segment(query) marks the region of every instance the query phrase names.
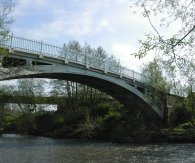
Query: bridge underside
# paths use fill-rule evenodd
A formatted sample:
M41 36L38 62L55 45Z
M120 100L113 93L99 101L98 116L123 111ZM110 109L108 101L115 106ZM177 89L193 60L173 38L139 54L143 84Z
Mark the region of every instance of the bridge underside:
M130 90L115 83L106 80L91 76L87 75L78 74L66 73L31 73L33 74L23 75L18 75L14 77L10 77L9 79L29 78L41 78L56 79L67 80L71 81L76 82L90 86L106 93L110 95L121 102L126 108L131 110L133 111L138 109L139 110L146 116L147 116L148 120L154 121L158 120L162 120L162 118L151 106L143 99L144 98L139 96L133 91L137 91L138 90L130 91ZM130 85L127 86L132 89Z

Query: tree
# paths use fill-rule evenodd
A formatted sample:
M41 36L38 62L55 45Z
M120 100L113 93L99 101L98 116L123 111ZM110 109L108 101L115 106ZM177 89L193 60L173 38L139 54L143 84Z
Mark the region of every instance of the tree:
M36 115L37 112L43 108L43 106L39 106L36 104L38 97L43 97L44 95L45 90L44 86L45 84L45 80L39 79L20 79L22 80L18 80L17 89L18 90L14 92L14 95L13 97L19 107L23 114L31 114L33 111ZM23 103L22 103L15 98L14 97L14 96L17 97L17 96L24 97L23 99Z
M13 21L13 19L10 15L13 10L15 6L15 4L13 0L1 0L0 3L0 45L3 44L4 41L6 41L6 37L9 33L10 31L10 27ZM0 69L0 73L1 75L5 75L17 72L14 68L6 69L2 68L2 64L1 64ZM3 62L3 57L1 56L5 56L4 57L8 55L8 53L5 49L1 48L0 49L0 63L4 63Z
M7 35L10 31L10 25L12 24L13 20L11 16L10 15L11 11L12 13L14 6L15 8L15 2L14 4L13 0L1 0L0 3L0 35L2 40L6 34Z
M95 57L99 58L103 60L105 60L107 58L107 54L105 50L100 46L95 50L94 57Z
M12 86L8 86L4 85L0 87L0 135L3 130L6 117L7 116L14 116L9 114L7 112L7 104L5 103L7 99L9 99L12 94L12 93L14 89L14 87Z
M15 123L16 130L20 132L27 133L34 133L35 130L36 132L36 126L34 120L38 112L39 111L46 107L46 106L36 104L39 103L39 97L43 97L45 90L44 92L44 87L45 81L41 79L22 79L17 81L17 85L16 90L12 91L13 92L11 97L9 97L13 99L11 100L14 101L14 105L12 105L14 108L14 110L18 110L18 111L20 114Z
M120 71L119 66L120 68L120 64L118 60L112 55L108 55L106 51L100 46L96 48L93 48L87 43L86 42L84 46L81 46L79 42L75 40L73 41L69 41L66 45L66 43L63 44L62 49L60 52L60 54L62 57L66 57L68 60L76 62L80 62L89 66L93 67L97 67L103 69L107 69L105 70L113 72L117 73Z
M145 66L142 71L143 76L146 76L145 81L148 86L152 88L156 89L160 92L161 90L161 92L165 92L169 93L171 85L170 84L165 78L163 75L163 70L159 62L159 60L155 59L154 60L146 65Z
M170 93L171 85L171 83L167 81L165 77L163 75L163 71L159 62L159 60L155 59L144 67L142 71L143 76L147 76L145 78L145 82L148 88L149 86L149 92L147 95L147 99L148 97L152 102L158 104L156 105L160 105L164 103L167 94Z
M75 61L76 61L80 58L77 58L81 56L77 55L82 52L81 46L78 41L74 40L72 41L70 41L66 44L65 42L62 47L62 51L59 53L64 57L65 57L70 60Z
M190 66L194 65L193 61L194 57L195 35L195 24L194 20L195 16L194 10L195 4L195 0L168 0L170 1L164 0L136 0L132 5L132 7L136 7L136 10L141 11L142 15L147 18L154 32L147 33L144 40L139 40L140 46L139 51L133 55L141 58L153 52L159 58L161 58L165 69L171 74L173 78L177 78L179 76L185 76ZM152 19L154 16L158 16L160 20L160 27L158 27L154 23ZM177 24L175 23L179 24L174 32L174 33L169 32L169 26ZM164 27L166 28L164 30L168 28L168 35L161 33L163 32L158 29Z

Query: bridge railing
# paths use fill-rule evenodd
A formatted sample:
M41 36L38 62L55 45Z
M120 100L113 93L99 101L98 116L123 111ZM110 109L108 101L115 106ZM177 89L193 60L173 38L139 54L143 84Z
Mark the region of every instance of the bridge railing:
M54 57L61 58L59 59L64 59L70 62L74 62L80 64L85 65L89 67L92 67L112 73L117 74L124 77L143 82L145 81L145 77L139 73L122 66L118 63L112 61L108 59L104 59L95 57L91 55L87 55L86 51L81 51L79 52L71 50L68 50L62 47L56 46L49 44L47 44L41 41L33 40L25 38L13 36L13 35L5 35L0 37L0 45L1 47L14 48L15 50L19 50L27 52L32 53Z

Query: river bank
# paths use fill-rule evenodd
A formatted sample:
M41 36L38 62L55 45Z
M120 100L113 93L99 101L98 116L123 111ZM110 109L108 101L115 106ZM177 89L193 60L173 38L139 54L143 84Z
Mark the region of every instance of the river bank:
M51 133L53 132L43 134L33 133L29 134L31 133L14 132L10 132L6 133L7 132L2 132L1 135L4 134L19 134L28 136L39 136L47 138L58 139L68 139L72 140L89 141L103 141L121 144L150 144L169 143L195 143L195 129L193 128L184 128L189 125L183 124L175 128L165 128L158 131L152 131L149 133L148 133L146 138L145 139L129 137L122 137L118 138L94 137L89 138L85 137L81 138L73 136L73 137L65 135L63 137L60 133L60 135L57 135L57 133Z
M152 143L156 143L157 141L157 143L161 142L168 143L195 143L195 129L182 129L177 127L177 128L168 129L164 129L157 133L155 133L151 135L151 139L150 139Z
M94 117L92 116L88 118L82 114L73 114L73 113L69 116L63 112L47 112L43 114L26 114L19 117L15 120L11 122L9 118L4 125L4 131L1 133L9 133L29 135L40 136L48 137L58 139L69 139L92 140L99 140L108 141L116 143L148 144L153 143L195 143L195 125L194 121L183 123L173 128L163 128L158 126L157 123L152 123L145 120L138 116L134 116L124 110L121 111L125 112L119 114L116 110L102 116Z
M112 140L114 143L129 144L150 144L167 143L195 143L195 130L192 130L178 131L175 129L162 129L162 130L157 132L153 132L150 134L148 134L148 137L146 139L142 140L139 139L139 140L129 137Z

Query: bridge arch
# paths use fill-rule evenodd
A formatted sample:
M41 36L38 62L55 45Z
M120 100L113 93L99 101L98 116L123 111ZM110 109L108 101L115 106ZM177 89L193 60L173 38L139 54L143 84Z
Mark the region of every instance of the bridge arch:
M57 63L51 65L37 66L30 67L30 71L23 72L14 76L8 77L7 79L33 78L41 78L56 79L67 80L71 81L76 82L90 86L106 93L110 95L121 102L126 108L133 109L138 109L148 117L148 119L155 120L159 120L163 118L162 113L156 106L152 106L150 102L146 99L145 95L137 89L136 88L133 84L130 84L126 81L120 78L116 78L115 76L109 76L104 72L101 73L84 68L76 67L72 67L72 65L66 64L62 65Z

